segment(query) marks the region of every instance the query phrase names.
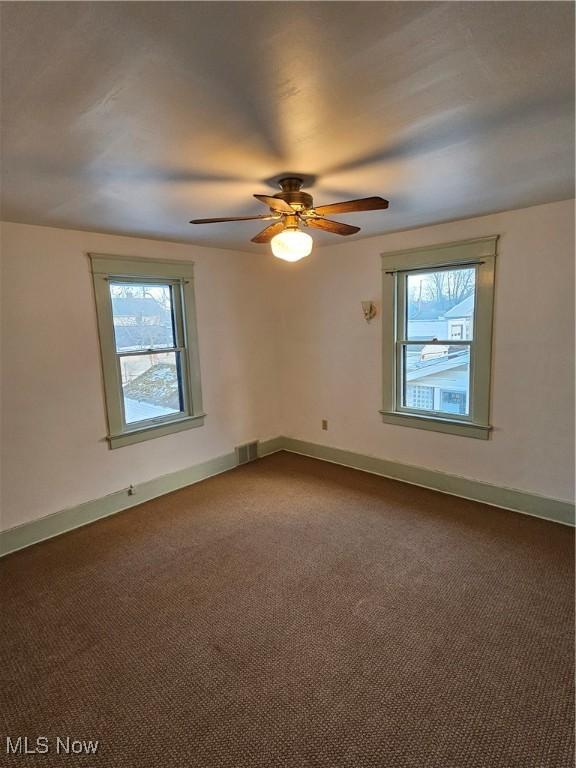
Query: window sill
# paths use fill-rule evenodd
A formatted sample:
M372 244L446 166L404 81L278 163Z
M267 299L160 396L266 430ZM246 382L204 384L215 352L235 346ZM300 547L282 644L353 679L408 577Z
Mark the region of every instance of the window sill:
M456 420L448 419L434 418L404 413L381 410L382 420L386 423L396 425L469 437L477 439L488 440L490 436L491 426L483 425Z
M171 422L154 425L151 425L128 431L115 435L111 435L107 437L111 449L119 448L125 446L189 429L203 426L206 413L182 418Z

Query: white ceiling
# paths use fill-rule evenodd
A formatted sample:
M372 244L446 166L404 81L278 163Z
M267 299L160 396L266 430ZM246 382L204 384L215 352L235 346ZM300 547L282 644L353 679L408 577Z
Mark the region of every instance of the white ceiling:
M258 222L191 226L189 218L265 213L251 193L270 193L266 180L283 172L296 171L317 176L311 191L317 204L379 194L390 200L390 211L340 215L340 219L363 227L357 237L571 197L574 183L574 6L567 2L190 2L11 2L2 6L3 218L7 220L170 239L217 246L262 250L248 241L262 227ZM318 242L336 242L337 236L313 232Z

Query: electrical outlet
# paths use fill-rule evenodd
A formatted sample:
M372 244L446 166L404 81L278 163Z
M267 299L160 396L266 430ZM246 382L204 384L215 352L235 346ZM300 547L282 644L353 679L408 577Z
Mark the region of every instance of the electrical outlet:
M128 491L128 495L134 495L136 494L136 490L134 485L132 484L130 484L127 493Z
M328 430L328 422L326 419L322 419L322 423L321 421L322 426L322 430Z

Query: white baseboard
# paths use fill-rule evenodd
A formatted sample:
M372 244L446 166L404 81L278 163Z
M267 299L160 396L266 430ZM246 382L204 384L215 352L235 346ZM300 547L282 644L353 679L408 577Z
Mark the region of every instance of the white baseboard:
M282 450L308 456L464 498L567 525L574 525L574 505L565 501L541 496L514 489L500 487L462 477L295 439L288 437L281 436L259 442L259 456L263 457ZM82 526L236 467L237 463L236 453L232 452L182 470L139 484L134 495L126 488L98 499L92 500L16 527L0 532L0 557Z
M182 470L138 484L135 494L131 496L128 487L101 498L89 501L7 530L0 532L0 557L132 507L152 499L231 469L237 466L236 454L232 452Z
M575 512L574 505L566 501L542 496L515 489L497 486L463 477L449 474L438 471L401 463L288 437L281 437L267 443L262 450L271 453L278 450L284 450L339 464L433 490L548 520L554 522L573 526L575 522Z

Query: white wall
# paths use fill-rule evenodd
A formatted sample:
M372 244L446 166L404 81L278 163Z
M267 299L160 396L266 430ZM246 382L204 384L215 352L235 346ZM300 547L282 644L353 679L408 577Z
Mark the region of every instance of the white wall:
M41 227L4 223L2 229L2 262L3 412L2 437L3 459L2 528L8 528L145 481L232 451L235 445L251 439L274 437L282 430L277 419L276 310L273 289L275 272L269 256L202 248L155 241ZM208 415L204 427L115 450L108 449L95 310L87 251L158 258L194 259L204 407Z
M574 234L573 201L566 201L321 248L297 265L281 265L283 281L282 344L283 432L289 436L564 500L573 499L573 425L574 324L573 307L574 273ZM492 234L500 234L496 279L492 412L493 436L487 441L382 424L378 411L381 406L381 317L366 325L359 302L372 299L381 307L380 252L439 243ZM329 420L329 431L321 431L322 418ZM352 215L342 219L352 222Z
M285 435L564 500L573 498L573 290L574 284L573 203L563 202L315 249L310 257L297 264L283 264L266 253L258 255L68 230L4 223L2 227L2 361L4 382L2 396L2 528L8 528L226 453L247 440ZM381 406L381 318L365 324L359 301L372 298L380 306L380 252L497 233L501 235L497 267L491 440L484 441L382 424L378 411ZM196 291L204 403L208 416L204 427L111 451L105 439L106 422L88 251L160 258L182 258L196 261ZM329 420L329 431L321 431L322 418Z

